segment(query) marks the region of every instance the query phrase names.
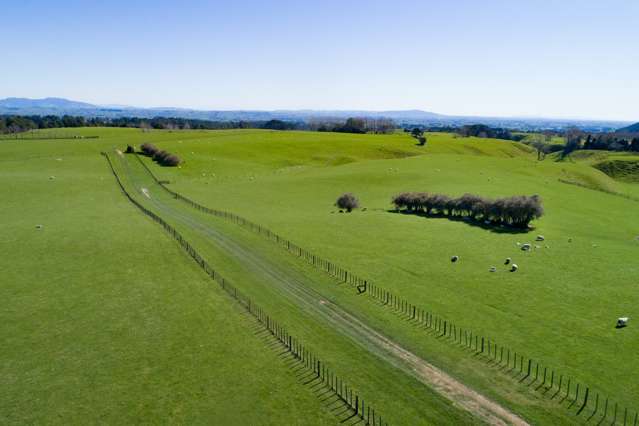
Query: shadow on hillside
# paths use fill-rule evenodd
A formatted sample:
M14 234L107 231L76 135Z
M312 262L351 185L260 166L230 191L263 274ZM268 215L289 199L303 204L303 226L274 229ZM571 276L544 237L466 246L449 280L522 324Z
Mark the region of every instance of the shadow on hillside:
M467 225L484 229L494 233L503 234L525 234L534 230L531 227L523 228L491 223L487 223L475 220L469 217L457 217L440 214L429 214L425 212L416 212L412 211L388 209L387 212L395 214L417 216L423 217L429 219L443 219L452 221L465 223Z

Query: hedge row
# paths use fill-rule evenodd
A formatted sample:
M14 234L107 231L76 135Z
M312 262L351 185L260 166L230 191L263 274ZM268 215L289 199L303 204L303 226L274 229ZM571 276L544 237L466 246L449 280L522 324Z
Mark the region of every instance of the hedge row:
M179 165L181 161L179 157L166 151L158 149L156 146L150 143L145 143L141 145L141 150L143 154L150 157L159 164L163 166L167 166L172 167Z
M416 213L423 212L427 214L436 214L453 217L467 217L492 223L526 228L533 219L541 217L544 213L541 199L538 195L526 196L517 196L495 199L491 199L471 194L465 194L457 199L441 194L432 194L424 192L406 192L393 197L392 202L398 210L404 209Z

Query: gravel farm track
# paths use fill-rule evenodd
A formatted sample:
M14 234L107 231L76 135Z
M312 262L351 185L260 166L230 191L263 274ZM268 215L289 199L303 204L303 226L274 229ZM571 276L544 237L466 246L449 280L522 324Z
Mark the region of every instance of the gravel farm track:
M157 214L169 219L178 227L200 235L206 242L238 260L248 272L254 275L278 297L293 303L315 320L324 322L362 348L414 377L450 401L456 406L471 413L480 422L495 425L528 425L526 421L506 408L470 388L435 366L397 344L391 339L367 325L364 318L360 318L315 291L310 283L313 278L272 261L235 237L225 233L222 227L215 227L216 219L204 221L186 204L172 197L160 187L136 159L130 155L117 155L118 170L124 175L123 183L129 186L138 201Z

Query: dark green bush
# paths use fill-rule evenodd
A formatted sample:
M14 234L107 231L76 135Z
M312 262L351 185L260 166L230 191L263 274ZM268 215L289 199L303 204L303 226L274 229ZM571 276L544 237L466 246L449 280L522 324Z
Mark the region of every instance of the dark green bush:
M357 198L351 193L345 193L340 196L337 200L335 204L338 208L346 210L347 212L351 212L354 209L359 207L359 202Z
M143 154L151 157L155 155L159 150L156 146L150 143L143 143L140 148Z

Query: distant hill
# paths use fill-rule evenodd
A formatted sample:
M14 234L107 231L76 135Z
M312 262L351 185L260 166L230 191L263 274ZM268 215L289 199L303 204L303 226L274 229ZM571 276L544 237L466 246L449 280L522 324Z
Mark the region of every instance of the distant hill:
M111 119L125 117L136 117L146 119L158 117L193 119L215 121L259 121L278 120L298 122L307 122L315 119L324 120L344 120L350 117L389 118L404 126L421 125L435 127L458 127L471 124L484 124L492 127L525 130L536 130L545 129L558 130L575 126L589 132L613 131L630 123L619 121L553 119L541 118L485 117L459 116L449 116L421 110L400 110L378 111L354 110L275 110L271 111L251 110L199 110L167 107L147 108L113 105L97 105L54 97L41 99L13 98L0 99L0 115L53 115L58 116L67 115L88 117L97 117Z
M635 123L635 124L625 127L618 129L617 132L622 133L639 133L639 123Z
M73 101L62 98L57 98L53 97L40 99L19 98L11 97L12 98L0 99L0 108L5 109L17 109L21 110L28 109L92 109L99 108L94 105L88 103Z

